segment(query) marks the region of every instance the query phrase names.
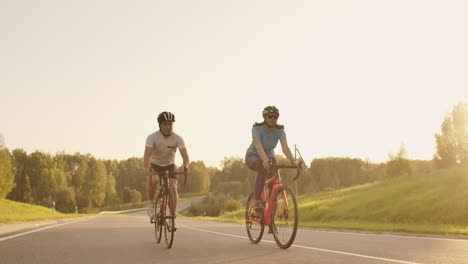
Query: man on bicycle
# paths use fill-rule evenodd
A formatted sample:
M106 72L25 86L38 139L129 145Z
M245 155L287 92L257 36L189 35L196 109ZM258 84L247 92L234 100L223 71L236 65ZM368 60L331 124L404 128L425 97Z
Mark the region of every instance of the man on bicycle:
M159 130L151 134L147 137L144 155L144 165L148 180L147 185L148 200L149 204L148 211L148 215L151 219L154 215L154 201L153 199L158 186L159 176L150 174L153 172L158 172L162 173L166 171L173 172L175 171L175 166L174 164L176 151L179 149L183 161L183 165L185 173L188 173L189 158L186 147L182 138L177 134L173 132L173 122L175 122L175 116L169 112L161 112L157 119L159 126ZM177 181L177 177L173 174L169 174L169 184L174 195L174 212L176 212L177 202L178 202Z
M264 119L263 122L254 124L252 130L252 142L246 153L245 162L247 166L257 172L254 191L255 195L255 203L254 207L257 211L261 209L260 198L261 192L265 181L265 177L270 174L270 162L276 164L275 154L274 150L279 140L281 144L282 150L291 163L298 166L297 160L295 160L287 143L286 136L283 125L276 124L279 117L279 110L274 106L266 106L262 113Z

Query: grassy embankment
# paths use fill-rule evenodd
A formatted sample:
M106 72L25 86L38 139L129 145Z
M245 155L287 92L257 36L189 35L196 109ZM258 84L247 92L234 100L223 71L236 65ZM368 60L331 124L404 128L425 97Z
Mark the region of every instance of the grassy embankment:
M0 223L5 223L27 221L58 219L74 217L83 216L83 214L64 214L56 211L54 216L52 216L52 209L40 206L22 203L12 201L5 199L0 199Z
M79 210L84 214L66 214L56 211L54 216L52 216L52 209L40 206L17 202L5 199L0 199L0 223L6 223L28 221L46 220L76 217L92 214L96 214L102 211L120 211L140 208L144 208L141 210L146 210L147 202L121 204L109 207L99 208L84 208ZM201 194L188 194L186 195L181 195L180 200L199 197ZM135 213L133 211L129 213Z
M298 197L299 211L299 226L305 227L364 230L377 231L389 231L468 235L468 167L459 167L451 169L439 170L426 174L415 175L408 178L399 178L384 180L376 183L357 186L349 188L327 192L302 195ZM244 210L240 210L223 215L219 219L225 221L243 222Z

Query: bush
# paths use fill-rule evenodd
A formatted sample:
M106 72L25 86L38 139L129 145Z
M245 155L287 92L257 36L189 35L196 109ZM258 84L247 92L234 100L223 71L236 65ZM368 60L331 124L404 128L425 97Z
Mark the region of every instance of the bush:
M66 213L74 213L75 211L76 200L75 197L75 193L72 187L59 187L57 191L55 196L56 204L56 210Z
M242 183L239 181L227 181L229 182L224 182L220 183L217 187L217 192L219 192L221 194L230 194L235 196L243 193Z
M191 203L191 204L188 209L189 215L192 216L199 216L203 215L204 211L204 208L202 204L200 203Z
M232 199L228 199L225 195L215 195L209 194L199 203L192 203L187 210L187 214L190 216L199 216L204 215L208 216L217 217L225 211L228 212L239 210L243 207L243 203L240 201Z
M142 196L140 192L134 189L128 188L130 187L125 187L123 193L123 202L126 203L136 203L141 202L142 198Z
M229 212L238 210L242 208L243 206L242 202L237 200L227 200L224 206L225 210L225 211Z
M140 192L134 189L130 192L130 202L134 204L138 203L142 201L142 196Z

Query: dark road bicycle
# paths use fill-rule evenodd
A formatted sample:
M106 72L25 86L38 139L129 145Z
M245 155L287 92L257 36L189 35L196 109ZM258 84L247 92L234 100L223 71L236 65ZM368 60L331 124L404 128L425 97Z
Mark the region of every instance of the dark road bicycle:
M162 233L164 233L165 240L167 248L171 248L174 240L175 224L175 209L173 205L175 204L175 198L171 189L168 183L168 179L170 175L178 175L185 174L184 184L186 183L187 175L183 172L173 172L165 171L164 173L152 172L152 175L159 175L159 180L160 186L159 190L157 194L154 198L154 217L151 218L151 223L154 223L156 242L160 243L162 237Z
M265 181L261 196L262 208L259 210L254 208L255 200L255 196L252 191L247 200L245 216L247 233L249 238L252 243L259 243L264 233L265 226L269 226L269 233L272 233L277 244L281 248L285 249L291 246L296 236L298 225L298 208L296 198L294 192L287 186L282 184L280 176L279 169L290 168L297 169L297 176L292 180L297 180L301 172L302 161L298 167L291 165L279 165L271 164L270 167L278 169L271 178ZM272 184L268 202L265 193L265 188Z

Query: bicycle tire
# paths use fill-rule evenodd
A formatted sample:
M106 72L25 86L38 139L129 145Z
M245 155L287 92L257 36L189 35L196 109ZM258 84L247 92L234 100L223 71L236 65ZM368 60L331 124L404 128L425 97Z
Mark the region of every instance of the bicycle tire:
M253 209L253 205L255 201L254 194L252 191L247 200L245 215L246 227L247 233L249 238L252 243L256 244L260 242L262 238L264 232L265 224L264 226L263 212L258 212Z
M272 220L270 225L270 229L278 246L281 248L285 249L290 247L294 241L297 233L298 223L298 208L296 199L293 191L287 186L284 185L278 189L275 199L273 203L273 209L271 215Z
M162 196L158 195L154 203L154 210L155 214L154 219L154 223L155 233L156 243L160 243L162 236L162 223L161 219L162 209L162 202L161 197Z
M165 240L167 248L171 248L173 243L174 237L174 232L173 228L175 223L174 204L173 198L172 191L169 187L167 190L167 194L164 199L165 203L165 208L166 208L165 212L164 221L164 232ZM170 212L170 216L168 216L167 212Z

